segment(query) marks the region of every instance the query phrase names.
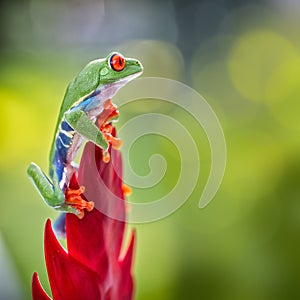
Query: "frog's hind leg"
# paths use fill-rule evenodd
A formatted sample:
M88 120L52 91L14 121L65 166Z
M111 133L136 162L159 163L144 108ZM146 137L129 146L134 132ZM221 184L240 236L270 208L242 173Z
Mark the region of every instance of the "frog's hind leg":
M27 169L27 173L36 188L42 197L45 202L50 206L53 207L57 207L63 205L65 200L65 196L63 192L58 188L55 188L54 184L53 184L43 171L35 164L31 163Z
M91 211L94 207L94 203L84 200L81 196L85 190L83 186L77 188L67 187L63 192L58 185L53 184L41 169L35 164L31 163L27 170L27 172L34 185L42 197L45 202L50 206L54 208L59 211L72 213L76 215L80 218L83 218L84 214L84 210ZM72 177L76 178L77 183L76 173L73 173L70 182L72 182Z

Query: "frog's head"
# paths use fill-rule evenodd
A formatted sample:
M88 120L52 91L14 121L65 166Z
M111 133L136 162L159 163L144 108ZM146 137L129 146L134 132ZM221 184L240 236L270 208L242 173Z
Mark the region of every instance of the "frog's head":
M100 81L101 85L113 84L115 83L122 86L131 80L135 78L141 74L143 70L142 64L138 60L130 58L126 58L119 53L115 52L109 54L105 60L104 60L100 69Z
M130 58L125 58L120 54L115 52L102 59L96 59L87 64L71 82L66 93L67 102L72 104L81 99L85 99L88 97L98 95L103 100L112 98L120 88L128 82L141 74L143 69L142 65L138 60ZM100 89L102 93L99 93Z

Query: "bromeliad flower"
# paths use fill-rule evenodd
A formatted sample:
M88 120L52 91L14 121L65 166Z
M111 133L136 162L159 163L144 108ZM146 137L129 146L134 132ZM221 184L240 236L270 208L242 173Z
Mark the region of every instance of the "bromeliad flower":
M96 300L133 300L133 279L131 274L135 234L131 231L131 238L126 251L122 255L121 247L124 240L125 222L125 201L119 201L118 205L109 209L115 212L116 218L111 218L96 208L110 205L110 198L124 199L124 189L122 179L122 161L120 152L113 149L108 150L111 158L108 163L104 162L102 150L90 142L85 145L78 172L78 182L74 175L68 187L75 190L79 188L79 184L85 187L84 195L86 200L95 202L95 207L91 212L86 212L84 217L80 220L75 214L66 213L66 231L67 251L62 247L53 231L50 219L45 224L44 247L46 264L53 300L83 299ZM32 283L32 294L33 300L51 299L42 288L37 273L34 273Z

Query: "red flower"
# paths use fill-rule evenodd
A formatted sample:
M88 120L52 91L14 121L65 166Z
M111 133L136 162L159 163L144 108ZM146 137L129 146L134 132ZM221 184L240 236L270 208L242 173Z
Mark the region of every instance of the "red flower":
M120 152L110 149L111 160L107 163L103 162L103 154L101 149L91 143L87 143L83 153L78 172L78 182L85 187L84 195L86 199L95 203L95 207L91 212L87 212L81 220L73 214L66 214L66 236L68 252L63 248L54 234L50 220L47 221L45 226L44 245L46 265L52 293L54 300L82 299L113 300L128 300L133 299L133 281L131 272L133 256L134 240L134 232L132 232L128 248L123 255L121 249L124 236L126 211L124 201L116 201L112 199L124 199L122 176L122 161ZM50 299L41 286L37 273L33 273L32 283L32 296L34 300ZM70 188L77 189L79 186L74 176L70 183ZM110 216L115 216L116 218L107 217L107 210Z

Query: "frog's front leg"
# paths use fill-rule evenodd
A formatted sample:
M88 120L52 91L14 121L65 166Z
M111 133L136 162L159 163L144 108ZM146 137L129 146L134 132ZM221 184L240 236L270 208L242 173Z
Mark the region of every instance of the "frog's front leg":
M84 216L83 210L87 209L88 211L93 209L93 203L83 200L80 195L84 192L83 186L78 189L74 190L67 188L66 192L64 193L57 184L53 184L43 171L35 164L31 163L28 168L27 172L34 185L42 197L45 202L50 206L54 208L59 211L65 212L69 212L75 214L80 218Z
M109 145L100 129L91 121L84 111L80 110L73 110L75 111L70 111L65 113L65 118L69 125L73 127L76 132L77 132L85 138L91 141L102 148L105 151L107 151Z

